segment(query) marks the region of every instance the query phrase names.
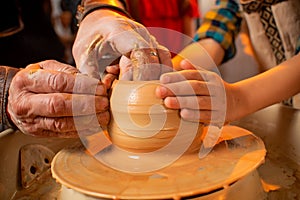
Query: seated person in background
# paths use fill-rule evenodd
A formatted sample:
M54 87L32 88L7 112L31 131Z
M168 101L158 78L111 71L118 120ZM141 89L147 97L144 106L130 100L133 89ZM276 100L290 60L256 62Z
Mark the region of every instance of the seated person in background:
M147 0L127 0L128 8L131 15L134 19L142 24L147 27L150 27L149 31L157 40L160 44L168 48L174 56L176 52L178 52L184 48L187 44L191 42L190 38L194 36L196 30L197 20L199 19L200 15L198 7L198 2L195 0L166 0L168 1L154 0L149 1ZM151 29L151 27L165 28L163 29Z
M66 63L70 64L74 64L74 60L72 54L72 47L75 37L76 32L77 31L73 30L73 26L72 22L74 17L71 9L69 4L68 4L66 0L61 0L57 3L60 5L55 5L58 7L56 12L53 15L53 25L54 29L60 40L64 45L65 49L64 59Z

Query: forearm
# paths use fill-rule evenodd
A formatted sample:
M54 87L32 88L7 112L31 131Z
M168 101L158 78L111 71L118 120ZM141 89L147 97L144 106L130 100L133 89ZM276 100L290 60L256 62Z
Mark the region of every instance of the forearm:
M210 57L214 62L217 65L215 66L219 66L222 62L223 58L224 60L225 51L219 43L214 40L210 38L205 38L207 39L203 39L198 42L206 51Z
M0 131L2 131L8 128L10 128L15 127L13 123L11 122L9 117L7 113L7 104L8 92L12 79L19 70L20 69L3 66L0 66L0 114L1 112L0 121Z
M300 53L291 59L263 73L251 78L233 84L233 94L232 98L234 102L233 107L228 109L234 109L235 114L237 118L239 118L263 108L286 99L300 92Z
M189 62L195 66L203 68L208 70L213 69L221 64L225 54L225 52L221 45L213 39L210 38L206 38L199 41L188 46L172 59L172 61L174 69L178 71L182 69L180 63L183 59L187 59Z
M213 6L211 10L204 15L203 21L196 33L194 40L198 42L199 46L190 45L181 52L177 56L172 59L173 65L176 70L180 70L180 64L179 64L182 59L186 59L190 60L192 64L206 69L210 69L223 63L229 60L235 55L236 51L235 43L235 39L240 30L241 20L241 15L238 4L233 0L220 0L222 1L217 1L215 6ZM207 53L213 61L214 65L210 64L206 65L207 62L196 61L198 54L199 60L207 60ZM195 49L191 49L192 46ZM189 53L182 52L184 51ZM205 51L201 50L204 49Z

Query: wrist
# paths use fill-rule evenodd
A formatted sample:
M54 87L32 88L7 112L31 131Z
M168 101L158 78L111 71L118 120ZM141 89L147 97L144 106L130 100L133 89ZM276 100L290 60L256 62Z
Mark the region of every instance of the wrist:
M127 5L126 0L82 0L81 2L81 6L87 6L99 4L107 4L116 6L121 8L127 10Z
M227 86L226 92L227 98L227 115L226 117L230 122L238 120L244 117L252 112L251 101L251 99L249 102L249 96L247 95L248 93L245 89L243 81L242 82L230 83Z
M117 13L129 18L131 18L130 14L126 11L126 3L125 1L121 1L115 0L117 1L93 0L83 0L81 3L81 5L78 5L76 17L78 21L78 26L84 18L91 13L97 10L109 10ZM123 2L125 3L120 3Z

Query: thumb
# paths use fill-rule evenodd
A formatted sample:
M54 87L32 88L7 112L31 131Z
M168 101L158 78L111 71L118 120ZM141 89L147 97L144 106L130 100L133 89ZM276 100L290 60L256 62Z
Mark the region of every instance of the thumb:
M70 65L56 61L57 60L47 60L43 61L33 64L27 66L26 69L42 69L54 71L58 71L67 73L72 74L78 73L79 72L78 69Z
M197 68L191 64L187 59L185 59L180 62L180 67L184 70L191 70L191 69L195 70Z

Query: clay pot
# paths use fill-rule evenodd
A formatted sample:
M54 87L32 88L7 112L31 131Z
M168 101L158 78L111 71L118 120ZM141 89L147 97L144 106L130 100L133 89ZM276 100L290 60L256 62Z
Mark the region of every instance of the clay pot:
M156 87L160 84L159 81L128 81L120 80L114 82L110 101L112 118L108 128L110 138L113 144L125 150L132 152L152 152L164 148L171 150L180 146L184 146L187 147L187 151L195 151L200 149L200 138L202 131L202 126L197 123L188 122L181 119L179 115L179 111L166 108L163 103L163 100L156 97L155 92ZM173 144L169 144L172 140Z

